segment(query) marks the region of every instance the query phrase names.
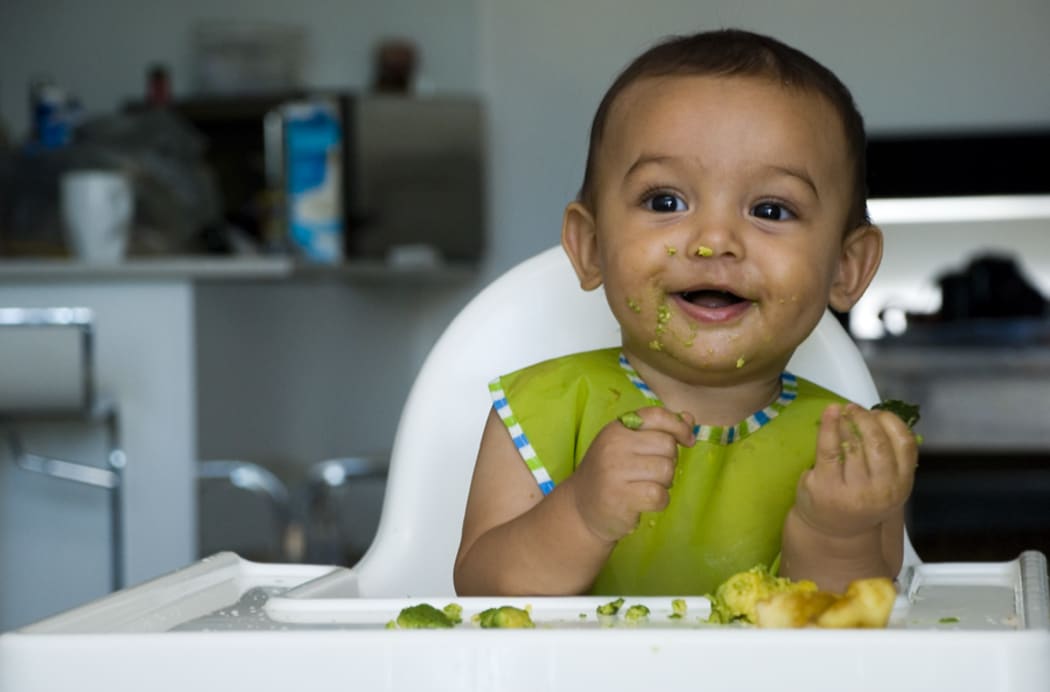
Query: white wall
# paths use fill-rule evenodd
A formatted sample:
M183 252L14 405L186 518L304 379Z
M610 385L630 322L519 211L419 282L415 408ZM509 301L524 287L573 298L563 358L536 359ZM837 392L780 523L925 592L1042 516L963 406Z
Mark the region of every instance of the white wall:
M148 66L157 61L170 66L176 96L192 93L191 29L197 20L241 20L297 24L308 31L309 49L304 71L305 83L313 87L354 88L369 84L372 51L378 38L401 35L417 41L421 52L423 76L434 88L452 91L476 91L478 69L476 0L385 0L381 2L366 0L144 0L3 0L0 4L0 115L15 134L25 133L28 119L28 87L34 78L47 75L79 96L88 112L102 112L129 99L139 99L144 93Z
M834 70L852 90L871 131L977 127L1050 126L1050 90L1046 73L1050 62L1050 4L1044 0L1006 0L994 4L976 0L851 0L739 1L729 0L653 0L643 3L614 3L603 0L564 0L543 5L512 0L481 0L481 85L491 111L492 271L507 267L523 257L557 242L562 208L576 190L582 174L587 135L594 108L613 77L635 55L662 36L733 25L772 34L804 50Z

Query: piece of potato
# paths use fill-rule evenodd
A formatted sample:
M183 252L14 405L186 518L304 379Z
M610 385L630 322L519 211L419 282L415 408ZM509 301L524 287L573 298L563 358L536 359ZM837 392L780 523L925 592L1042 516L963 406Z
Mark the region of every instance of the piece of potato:
M795 628L808 626L840 598L836 595L828 592L816 591L795 591L778 593L756 605L756 624L763 628Z
M883 628L888 623L896 596L896 591L891 580L884 578L871 578L852 581L849 585L845 594L816 618L816 624L821 627L838 628Z
M756 625L765 628L785 628L815 626L827 628L884 628L888 622L896 596L896 591L892 581L885 578L871 578L852 581L844 594L840 595L822 591L800 591L779 593L756 604Z

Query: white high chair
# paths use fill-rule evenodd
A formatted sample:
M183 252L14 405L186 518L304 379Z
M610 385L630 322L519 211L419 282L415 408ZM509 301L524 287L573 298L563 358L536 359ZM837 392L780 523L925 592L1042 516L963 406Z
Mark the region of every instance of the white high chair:
M452 573L471 476L482 431L491 403L487 383L494 377L551 357L619 344L619 331L601 290L583 292L561 247L555 246L517 265L482 290L454 319L429 353L409 394L395 435L383 508L374 543L353 569L361 598L454 596ZM827 312L809 338L800 346L789 365L789 370L867 407L880 400L873 381L858 348L831 314ZM905 536L905 566L920 562Z

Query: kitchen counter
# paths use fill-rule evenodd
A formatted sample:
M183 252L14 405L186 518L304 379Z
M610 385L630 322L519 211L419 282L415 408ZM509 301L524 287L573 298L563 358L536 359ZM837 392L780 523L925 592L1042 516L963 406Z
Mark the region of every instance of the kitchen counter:
M920 404L922 417L918 429L924 438L924 451L958 450L992 452L1045 452L1050 450L1050 407L1046 406L1047 384L1050 380L1050 344L958 346L943 344L895 344L889 341L860 342L862 353L882 397L908 400Z
M292 278L331 278L352 281L379 281L411 279L426 282L455 282L466 281L477 276L477 266L465 263L453 263L429 265L396 265L377 260L359 260L333 266L304 264L288 256L231 257L202 255L186 256L132 257L119 264L105 265L87 264L63 258L0 259L0 283L28 281L101 281L176 278L207 281L236 280L278 280Z
M356 262L335 267L305 266L289 258L136 257L114 266L91 266L60 258L0 260L0 307L85 307L93 311L97 389L115 403L120 422L120 443L127 457L123 504L126 584L136 584L196 559L196 463L202 459L244 459L270 467L304 465L324 459L389 449L400 409L419 364L445 324L474 289L477 269L462 265L433 266ZM110 582L105 506L99 493L71 496L67 484L21 472L0 448L0 547L0 630L31 621L105 594ZM91 463L100 456L84 430L85 443L74 442L62 423L44 423L23 429L30 452ZM63 385L62 372L45 369L38 384L43 392ZM35 362L41 353L24 349L10 356L9 362ZM76 572L61 568L76 563ZM45 584L38 575L52 575Z

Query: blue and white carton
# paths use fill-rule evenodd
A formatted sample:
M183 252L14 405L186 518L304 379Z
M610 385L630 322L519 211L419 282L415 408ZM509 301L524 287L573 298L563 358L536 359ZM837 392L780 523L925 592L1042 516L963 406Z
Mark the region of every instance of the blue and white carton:
M344 256L343 163L343 135L338 107L330 101L319 100L286 104L282 108L284 124L284 177L289 239L296 254L306 261L333 264L341 262Z

